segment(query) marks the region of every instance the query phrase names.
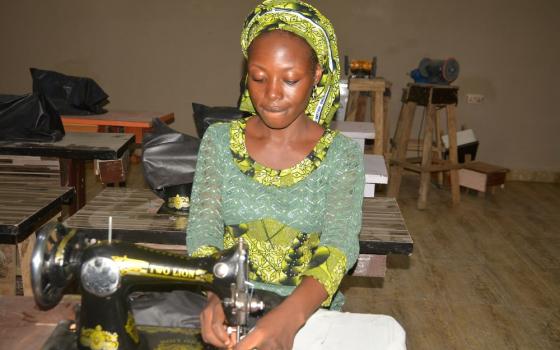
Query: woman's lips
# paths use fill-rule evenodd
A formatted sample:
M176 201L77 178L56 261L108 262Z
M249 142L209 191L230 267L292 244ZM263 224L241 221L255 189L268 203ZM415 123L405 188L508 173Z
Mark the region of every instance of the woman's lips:
M280 113L284 111L285 109L281 107L271 106L266 106L268 107L263 107L263 110L269 113Z

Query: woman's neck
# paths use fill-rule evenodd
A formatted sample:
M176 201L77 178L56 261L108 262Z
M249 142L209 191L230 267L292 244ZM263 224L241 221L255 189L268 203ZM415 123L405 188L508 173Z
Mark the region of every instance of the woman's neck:
M314 148L324 133L324 129L304 115L304 119L295 121L287 127L282 129L274 129L270 128L257 116L249 118L245 132L245 142L247 151L252 159L267 167L278 170L290 168L305 159Z
M318 140L323 133L323 129L317 124L311 120L305 115L298 118L286 128L278 129L271 128L264 123L258 116L251 117L248 122L248 126L250 137L254 137L260 139L266 139L269 143L281 145L299 143L309 138ZM314 137L314 135L319 135L319 137Z

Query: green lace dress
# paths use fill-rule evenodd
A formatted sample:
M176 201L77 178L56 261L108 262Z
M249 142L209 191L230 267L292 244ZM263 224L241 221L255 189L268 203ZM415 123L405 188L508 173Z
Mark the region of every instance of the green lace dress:
M187 246L190 254L196 256L211 254L217 250L233 246L238 237L243 237L249 246L250 278L255 284L257 289L265 289L281 295L289 295L304 276L312 276L324 286L329 295L323 306L338 310L342 304L342 296L337 291L342 277L357 259L359 248L358 236L361 226L361 211L364 183L363 156L359 146L352 140L337 132L327 129L310 154L298 164L288 169L274 170L257 163L248 154L245 144L245 134L246 118L228 123L214 124L207 129L200 147L192 194L187 235Z

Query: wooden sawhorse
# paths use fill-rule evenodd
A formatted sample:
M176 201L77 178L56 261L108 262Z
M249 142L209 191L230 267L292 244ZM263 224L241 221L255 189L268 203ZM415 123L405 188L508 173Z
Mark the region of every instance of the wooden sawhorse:
M419 209L425 209L430 182L431 172L437 172L450 171L450 177L452 201L454 205L460 203L460 191L458 175L458 168L462 167L458 164L457 143L456 108L458 101L458 87L427 84L410 84L404 89L402 100L403 104L395 133L391 162L391 166L388 191L388 197L398 197L403 169L407 169L420 173L419 199L417 205ZM426 108L426 118L423 123L422 158L407 158L406 155L416 108L417 104ZM447 132L449 136L449 160L440 159L443 149L441 142L441 133L438 115L438 110L445 108L447 117ZM434 160L433 155L434 149L438 156ZM435 135L435 150L434 146L434 133Z

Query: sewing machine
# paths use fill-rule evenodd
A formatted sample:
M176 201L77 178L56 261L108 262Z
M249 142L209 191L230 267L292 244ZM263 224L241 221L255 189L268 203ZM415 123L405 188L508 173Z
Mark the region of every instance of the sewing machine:
M258 314L270 307L269 296L265 294L256 295L248 279L248 259L247 248L242 240L233 248L205 257L196 258L157 250L123 242L111 241L111 234L107 240L96 240L77 230L68 230L60 225L48 224L38 232L31 263L31 278L36 304L42 309L47 310L57 305L67 290L78 287L82 296L76 322L65 321L60 323L43 349L115 350L120 349L206 349L211 348L200 341L199 329L137 326L127 299L132 290L141 290L145 286L156 284L179 288L190 285L200 286L215 293L221 298L229 326L228 331L235 331L239 340L248 332L248 318L250 314Z

